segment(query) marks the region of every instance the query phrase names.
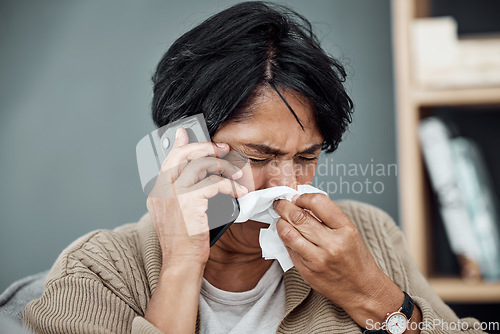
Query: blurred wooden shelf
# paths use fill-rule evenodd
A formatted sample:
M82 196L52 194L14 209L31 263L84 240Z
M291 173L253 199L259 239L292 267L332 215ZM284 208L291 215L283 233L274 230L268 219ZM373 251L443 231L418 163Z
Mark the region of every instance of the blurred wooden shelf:
M463 303L497 303L500 299L500 282L493 283L485 282L467 282L459 278L429 278L429 282L438 295L446 302Z
M415 89L413 93L413 100L416 105L422 107L450 106L473 105L500 105L500 86L494 86L490 87L478 87L446 89L439 89L429 90Z
M410 25L415 19L429 16L432 0L392 0L394 62L398 137L398 167L401 219L402 228L406 238L409 250L423 274L437 293L445 302L476 303L500 303L500 283L491 283L481 282L473 284L458 278L437 278L433 275L435 271L434 254L430 241L435 232L431 213L430 192L425 175L425 169L420 146L418 131L421 118L432 114L434 107L483 106L500 106L500 85L443 89L423 89L416 84L412 61Z

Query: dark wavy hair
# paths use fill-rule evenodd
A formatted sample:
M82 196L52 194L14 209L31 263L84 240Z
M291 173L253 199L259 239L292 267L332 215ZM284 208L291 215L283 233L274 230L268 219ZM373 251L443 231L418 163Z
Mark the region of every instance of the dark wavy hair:
M353 103L343 87L347 75L340 62L326 54L322 49L309 21L301 15L286 7L265 2L254 1L240 3L214 15L177 39L161 59L152 78L153 84L152 116L156 126L161 127L176 120L203 112L209 132L212 137L224 121L239 121L251 116L251 105L259 90L267 85L279 93L280 89L296 91L304 96L312 103L317 124L324 139L323 148L329 153L336 150L344 132L352 121ZM296 118L294 111L289 108Z

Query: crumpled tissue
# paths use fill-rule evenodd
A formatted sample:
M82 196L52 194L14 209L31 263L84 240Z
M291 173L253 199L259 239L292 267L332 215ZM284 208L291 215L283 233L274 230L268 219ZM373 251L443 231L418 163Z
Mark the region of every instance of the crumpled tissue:
M298 185L297 190L286 186L279 186L251 192L239 199L240 211L239 216L234 223L242 223L248 220L252 220L270 224L269 228L260 230L259 241L262 251L262 257L266 259L277 259L282 268L285 272L293 267L293 263L284 245L279 236L276 228L276 224L280 217L273 208L273 202L277 199L286 199L290 201L295 195L299 195L305 193L318 193L327 194L323 191L310 185Z

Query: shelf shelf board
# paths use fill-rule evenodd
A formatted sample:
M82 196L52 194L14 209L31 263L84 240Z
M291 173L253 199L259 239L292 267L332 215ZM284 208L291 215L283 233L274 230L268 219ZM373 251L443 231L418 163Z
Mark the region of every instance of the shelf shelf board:
M415 104L420 107L447 106L461 106L474 105L478 106L483 105L500 105L500 86L493 86L491 87L456 88L454 89L439 89L431 90L415 89L413 93L413 99Z
M437 294L446 302L469 303L500 303L500 282L494 283L483 282L471 283L465 281L459 278L429 278L428 281Z

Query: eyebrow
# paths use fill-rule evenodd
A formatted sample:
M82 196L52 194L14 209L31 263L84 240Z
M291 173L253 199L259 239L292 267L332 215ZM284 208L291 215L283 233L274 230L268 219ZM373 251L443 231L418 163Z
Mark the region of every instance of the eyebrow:
M282 156L287 154L287 153L279 149L264 144L260 144L248 143L247 144L243 144L243 146L256 150L263 154L277 156ZM313 154L317 152L317 151L323 147L322 143L318 143L310 146L304 150L298 153L299 154Z

